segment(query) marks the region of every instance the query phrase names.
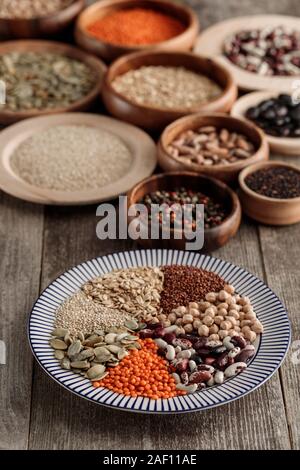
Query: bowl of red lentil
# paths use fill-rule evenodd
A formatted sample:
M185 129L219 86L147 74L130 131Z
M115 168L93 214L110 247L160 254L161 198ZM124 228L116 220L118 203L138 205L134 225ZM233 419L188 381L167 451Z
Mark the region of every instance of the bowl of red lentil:
M209 114L199 113L179 119L167 126L163 132L158 144L158 151L159 165L165 171L193 171L217 178L227 183L235 183L241 170L247 166L269 159L269 153L268 144L264 133L252 123L220 113Z
M288 225L300 222L300 171L297 166L278 161L274 161L256 164L244 169L239 175L240 193L240 197L243 209L246 214L253 219L267 225Z
M103 100L109 112L116 117L149 130L160 130L178 118L198 112L225 112L229 111L237 96L237 89L231 75L226 70L211 59L201 57L189 52L144 51L127 55L119 58L109 67L105 77L102 92Z
M38 38L56 34L67 28L75 19L85 6L85 0L70 0L40 1L26 0L22 2L13 2L10 0L1 1L0 10L0 37L22 39Z
M184 204L204 204L204 243L203 250L207 252L217 249L227 243L237 233L241 220L241 208L239 200L235 192L228 186L217 179L191 172L169 172L171 173L158 174L145 179L136 185L127 195L128 208L141 203L147 207L147 216L144 223L149 229L151 221L151 204L162 204L170 206L175 203ZM183 219L185 229L177 228L172 218L172 213L170 213L170 239L163 239L160 234L160 239L149 239L138 238L137 242L142 246L148 248L167 248L184 249L188 240L185 236L189 221ZM160 220L160 229L163 230L163 225L168 219L168 215L165 211ZM191 231L197 229L193 212ZM135 220L135 216L129 216L128 223L130 224ZM180 238L175 236L175 232L180 232Z
M111 61L122 55L132 52L145 49L184 50L190 50L194 45L199 29L199 22L196 14L187 6L163 0L106 0L95 3L84 10L79 17L76 24L75 37L78 44L86 50L99 56L107 61Z

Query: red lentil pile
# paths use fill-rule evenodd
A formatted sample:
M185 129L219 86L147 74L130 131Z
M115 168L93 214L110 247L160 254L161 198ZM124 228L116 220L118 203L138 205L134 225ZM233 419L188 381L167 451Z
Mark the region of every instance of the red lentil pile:
M109 43L128 46L153 44L168 40L180 34L185 30L185 26L181 22L175 18L166 14L154 10L143 8L133 8L116 11L94 22L87 27L87 31L92 35L98 39Z
M190 266L172 265L161 267L164 274L164 283L163 290L161 294L161 298L160 305L164 314L169 314L175 308L181 305L186 305L196 299L204 299L206 294L210 292L218 292L224 287L225 281L215 273Z

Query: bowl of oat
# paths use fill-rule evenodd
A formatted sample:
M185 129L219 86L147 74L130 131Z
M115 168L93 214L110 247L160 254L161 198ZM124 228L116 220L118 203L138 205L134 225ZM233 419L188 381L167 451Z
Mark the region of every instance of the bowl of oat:
M153 51L133 53L119 58L110 66L105 77L102 93L103 100L109 112L116 117L149 130L161 130L171 122L180 117L201 111L206 112L228 112L237 96L237 89L230 74L221 66L209 59L200 57L188 52L157 52Z

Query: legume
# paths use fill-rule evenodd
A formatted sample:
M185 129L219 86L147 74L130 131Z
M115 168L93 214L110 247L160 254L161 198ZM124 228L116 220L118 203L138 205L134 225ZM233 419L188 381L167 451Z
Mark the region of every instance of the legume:
M158 214L159 222L163 225L170 226L171 229L183 229L181 228L195 230L196 226L196 204L204 204L204 228L207 229L220 225L229 213L222 202L218 202L213 198L198 191L188 190L183 187L181 188L175 188L171 191L156 191L145 195L139 203L145 204L148 211L148 219L152 220L151 211L152 204L163 204L164 210ZM182 217L182 220L177 221L175 212L166 208L166 206L170 208L174 204L178 204L181 206L188 204L192 206L189 210L185 209L184 217Z
M180 265L172 265L162 267L164 278L163 290L161 293L160 305L162 309L163 314L167 315L171 313L173 309L182 305L186 305L196 299L200 299L204 298L206 294L212 291L218 291L224 287L225 283L221 277L214 273L190 266Z
M246 159L252 156L255 150L254 146L245 135L229 131L225 128L218 129L214 126L203 126L198 129L185 131L178 136L174 141L170 143L167 149L174 158L182 162L202 165L207 166L218 165L220 164L225 165Z
M87 26L87 31L98 39L111 43L121 45L144 45L158 43L169 39L180 34L185 30L185 26L178 20L164 13L150 9L140 8L133 8L129 9L123 9L113 12Z
M294 103L291 96L286 94L281 94L276 98L264 100L257 105L248 109L245 115L247 118L253 121L267 133L267 134L280 137L300 137L300 104Z
M89 93L95 85L96 79L94 72L84 63L60 54L51 53L25 52L12 52L0 55L0 73L1 79L6 83L6 102L0 105L0 109L6 109L10 111L20 111L36 109L42 110L47 109L63 108L81 99Z
M265 76L279 75L280 76L291 76L300 74L300 32L288 29L282 26L275 27L277 28L268 27L261 29L245 30L234 34L226 39L224 46L224 52L227 58L236 65L245 70Z
M144 66L138 69L129 71L115 78L112 83L113 88L118 92L137 104L168 109L177 108L188 109L194 106L216 98L221 94L221 88L217 84L207 77L182 67L152 66Z
M0 5L0 18L9 19L21 18L25 19L29 19L47 16L56 13L70 5L74 0L53 0L49 1L43 0L1 0Z
M21 178L30 184L43 188L65 191L76 191L100 188L121 178L127 173L131 165L132 157L128 148L117 136L104 130L90 127L65 125L52 127L39 133L34 134L19 145L12 154L10 162L13 171Z
M277 199L286 199L300 197L300 172L293 169L282 166L276 166L261 169L252 173L245 178L245 182L248 187L255 192L264 196Z

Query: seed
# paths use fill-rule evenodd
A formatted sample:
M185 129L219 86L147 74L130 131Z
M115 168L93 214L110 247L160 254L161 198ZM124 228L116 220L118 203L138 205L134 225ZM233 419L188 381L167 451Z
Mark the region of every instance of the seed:
M71 367L77 369L88 369L90 365L88 361L73 361L75 362L71 362Z
M50 344L54 349L59 350L64 350L68 349L68 348L67 344L63 341L59 339L51 339L50 342Z
M300 197L300 172L295 169L283 166L271 166L256 171L248 175L245 180L246 185L255 192L264 196L276 199L288 199L298 197Z
M23 19L27 19L47 16L56 13L65 8L71 4L72 0L52 0L47 2L40 0L25 0L19 1L5 0L1 0L0 5L0 18L11 19L16 19L14 18Z
M55 350L54 355L56 359L61 360L65 357L64 352L61 350Z
M63 338L68 334L68 330L66 329L60 328L56 328L52 331L51 335L59 338Z
M80 340L76 340L69 346L68 351L68 356L70 357L74 356L80 352L82 348L82 344L81 344Z
M105 366L101 365L97 365L92 367L87 371L87 377L91 380L96 380L97 377L102 375L105 371Z

